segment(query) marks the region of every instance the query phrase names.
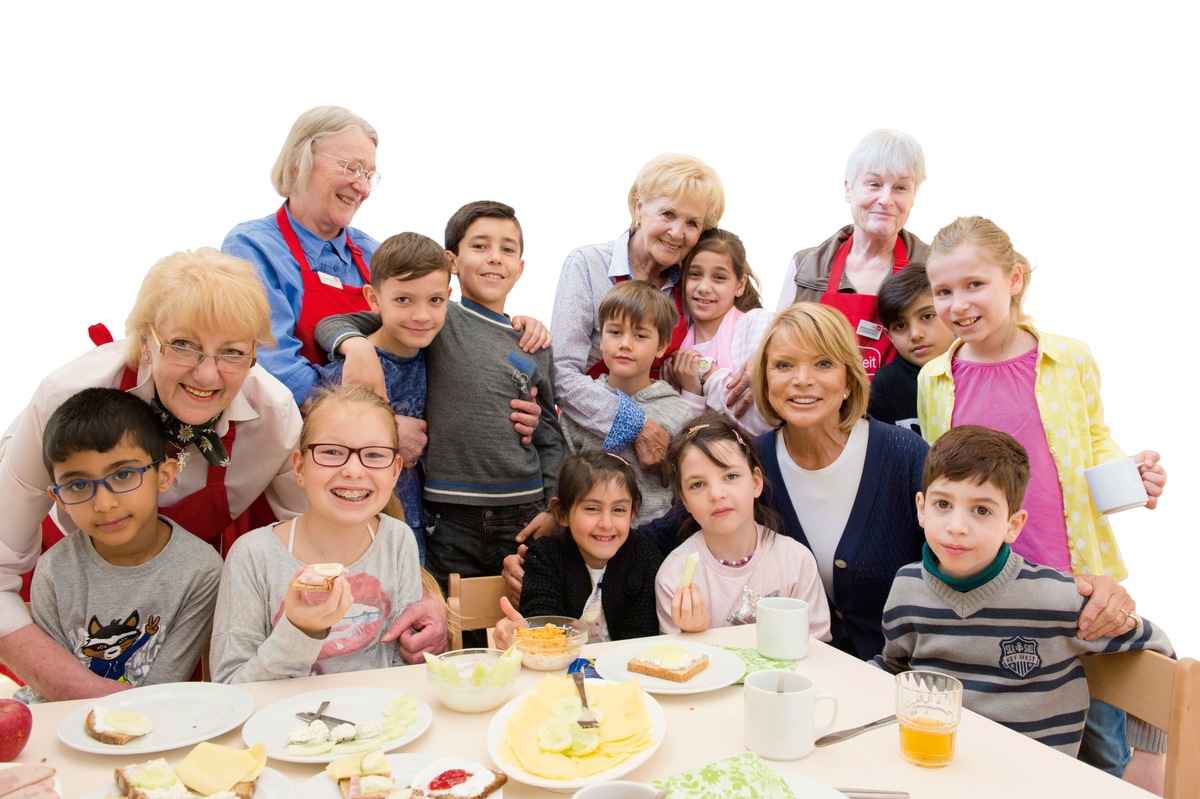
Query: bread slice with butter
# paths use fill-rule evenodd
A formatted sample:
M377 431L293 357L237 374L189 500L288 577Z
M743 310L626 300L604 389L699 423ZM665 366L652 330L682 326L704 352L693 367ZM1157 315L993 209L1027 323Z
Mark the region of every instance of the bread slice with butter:
M391 778L391 766L381 748L360 754L356 753L331 762L326 767L326 772L336 780L344 798L349 799L353 796L360 796L362 778L369 777ZM370 780L367 787L372 785Z
M143 763L114 769L114 781L127 799L188 799L191 795L178 776L165 759L159 758Z
M147 734L153 730L153 725L150 719L144 714L132 711L110 710L101 706L95 706L88 714L85 720L85 730L89 737L106 744L115 745L123 745L136 738Z
M709 661L708 655L667 643L647 648L627 663L627 671L679 683L686 682L707 668Z

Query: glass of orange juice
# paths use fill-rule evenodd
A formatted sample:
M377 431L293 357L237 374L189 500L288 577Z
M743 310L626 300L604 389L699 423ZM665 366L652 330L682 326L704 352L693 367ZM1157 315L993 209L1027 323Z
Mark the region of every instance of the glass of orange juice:
M911 763L926 767L941 767L949 764L953 756L956 732L960 720L962 701L962 683L953 677L932 671L914 670L896 675L896 714L899 721L900 746L903 756Z

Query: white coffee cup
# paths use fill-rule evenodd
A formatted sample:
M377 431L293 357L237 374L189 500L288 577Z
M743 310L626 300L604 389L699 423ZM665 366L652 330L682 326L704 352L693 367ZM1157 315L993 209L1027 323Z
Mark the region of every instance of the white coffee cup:
M765 657L778 660L796 660L804 658L808 654L809 632L809 605L803 600L786 597L768 597L757 600L756 608L756 650Z
M777 760L793 760L806 756L813 749L815 739L831 730L836 720L837 700L834 694L816 691L810 678L795 672L778 670L763 670L746 675L744 683L745 727L745 746L765 758ZM833 702L833 711L827 724L815 729L815 703L824 699Z
M1093 502L1100 514L1110 514L1146 505L1148 498L1138 467L1132 458L1128 457L1091 467L1084 472Z
M574 794L572 799L652 799L657 795L658 791L646 784L629 781L608 781L590 785L585 787Z

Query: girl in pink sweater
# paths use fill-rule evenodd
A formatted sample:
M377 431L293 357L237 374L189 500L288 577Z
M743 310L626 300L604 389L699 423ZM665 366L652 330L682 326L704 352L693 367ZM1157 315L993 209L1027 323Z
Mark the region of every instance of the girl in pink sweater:
M696 632L715 627L756 622L756 600L770 595L804 599L809 605L811 635L823 641L830 640L829 610L814 557L804 545L769 529L779 524L769 509L757 503L765 485L760 462L745 433L725 415L709 412L671 440L667 457L673 468L674 490L692 517L687 526L700 527L667 557L655 578L659 623L663 632ZM694 553L698 559L691 585L682 586L685 562Z

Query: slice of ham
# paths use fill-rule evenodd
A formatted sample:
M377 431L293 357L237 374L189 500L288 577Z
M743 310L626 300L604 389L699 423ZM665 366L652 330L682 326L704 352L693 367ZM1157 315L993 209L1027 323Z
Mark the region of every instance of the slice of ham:
M52 767L39 765L20 765L0 771L0 797L15 797L15 799L34 799L38 797L56 797L57 795L53 790L53 779L55 771Z

